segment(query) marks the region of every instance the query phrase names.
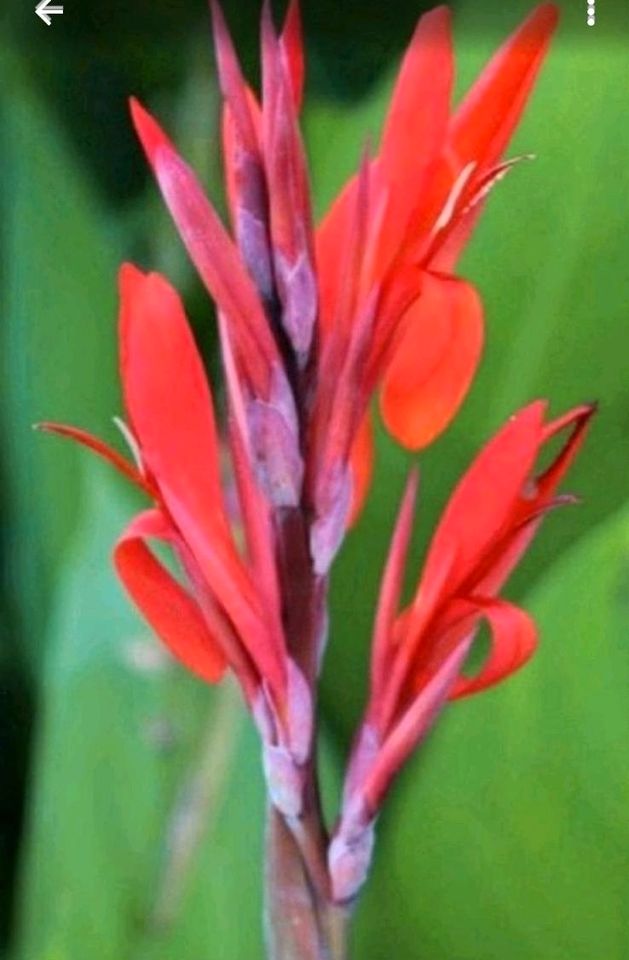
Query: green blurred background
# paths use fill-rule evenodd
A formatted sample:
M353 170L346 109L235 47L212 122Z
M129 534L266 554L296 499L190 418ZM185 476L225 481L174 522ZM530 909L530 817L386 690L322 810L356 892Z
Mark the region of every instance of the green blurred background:
M215 349L211 311L149 179L128 125L125 98L136 92L159 113L221 202L215 79L203 0L65 3L65 14L46 27L23 0L12 0L0 11L1 390L0 761L2 765L0 860L0 955L3 960L252 960L263 956L259 921L262 793L256 741L230 685L210 692L167 661L128 605L109 568L110 545L135 505L120 480L67 445L32 433L29 425L42 418L68 419L115 440L111 417L120 410L115 362L115 272L124 257L164 270L181 287L211 368ZM458 421L422 459L422 497L415 554L418 562L438 510L473 451L515 408L538 396L549 397L554 412L584 400L600 399L601 412L570 485L585 503L551 517L509 592L536 613L543 639L536 661L502 688L452 708L404 776L380 824L376 867L355 924L354 956L363 960L623 960L629 956L629 127L629 8L625 0L597 0L597 24L588 29L584 2L569 0L554 49L511 153L534 151L539 156L498 187L461 267L485 295L489 340L478 379ZM394 69L423 5L415 0L304 0L310 72L305 126L319 213L354 166L367 135L377 135ZM332 636L324 681L325 764L332 798L347 740L363 701L370 622L380 567L409 458L380 435L377 477L367 510L343 551L334 576ZM464 89L491 51L531 6L521 1L459 0L454 4L460 89ZM256 78L258 3L224 3L251 78Z

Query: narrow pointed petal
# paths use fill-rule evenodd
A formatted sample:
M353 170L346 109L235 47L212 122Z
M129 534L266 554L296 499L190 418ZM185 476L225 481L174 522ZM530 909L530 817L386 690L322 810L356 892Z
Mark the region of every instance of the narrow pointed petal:
M368 495L372 480L374 456L374 445L373 428L371 411L368 410L364 416L353 442L350 454L350 465L352 480L352 495L348 525L351 526L357 522Z
M281 619L279 585L275 560L271 510L256 481L254 459L248 440L249 436L245 403L231 348L229 336L226 331L222 331L221 342L226 383L229 400L229 416L228 421L232 461L244 522L244 530L249 557L256 579L265 598L266 608L276 616L278 625ZM224 326L224 319L219 316L219 324Z
M373 296L367 300L356 320L336 388L332 395L331 414L325 425L323 443L318 451L313 496L316 518L311 529L311 550L316 571L322 574L326 572L341 543L349 522L353 490L349 462L355 440L368 407L368 395L363 383L365 366L375 321L377 297Z
M248 90L220 5L216 0L209 0L212 18L215 53L221 90L236 124L245 147L249 152L255 154L259 148L256 130L251 114Z
M272 247L276 281L282 305L282 324L302 365L306 362L313 338L317 307L317 286L314 272L312 222L306 161L298 125L293 96L282 53L271 19L269 6L265 4L262 23L263 105L263 145L270 206Z
M544 430L542 443L546 443L562 431L569 430L569 435L552 462L540 476L530 479L522 492L516 509L513 514L510 528L504 536L498 539L476 573L477 580L473 591L486 595L492 595L502 588L533 539L541 523L547 514L558 507L575 502L575 498L569 495L557 495L557 489L584 442L595 407L584 405L547 424Z
M109 463L125 477L153 498L156 492L154 485L138 470L136 466L125 459L119 452L88 432L77 427L46 421L36 425L36 429L49 433L68 438L89 449Z
M492 58L458 108L452 121L448 144L462 167L472 160L476 160L481 171L496 163L506 147L523 111L545 57L558 20L558 9L551 4L543 4L537 8L509 38Z
M469 651L471 641L461 643L450 652L434 675L428 682L387 736L362 786L362 790L368 810L374 815L378 812L387 791L394 777L413 751L425 737L445 704Z
M472 677L460 676L450 694L450 699L455 699L479 692L498 683L522 667L532 657L537 645L537 631L534 621L524 610L503 600L472 597L469 602L487 622L491 631L491 652L479 673Z
M269 371L277 360L277 352L262 307L250 278L242 264L237 250L190 168L185 164L155 120L136 100L131 100L131 109L134 125L157 179L165 200L188 252L208 290L219 308L225 313L234 332L240 361L244 365L251 380L262 395L268 384Z
M149 470L155 478L169 512L196 560L212 592L233 623L262 675L276 685L281 685L281 666L267 633L255 589L235 548L226 516L220 478L219 449L211 396L202 363L179 298L173 288L158 274L145 275L129 264L120 270L121 304L120 327L122 376L126 406Z
M268 204L261 149L261 121L259 105L243 76L220 6L216 0L210 1L213 22L216 57L221 88L225 100L222 128L226 186L234 232L244 261L261 297L267 303L272 299L273 284L269 240Z
M570 431L568 437L554 460L550 465L536 480L538 499L546 501L553 497L560 483L576 457L585 439L591 420L597 409L595 403L577 407L560 417L550 422L545 429L544 442L548 441L564 430Z
M305 72L305 65L303 35L299 0L290 0L285 19L280 41L282 53L285 59L288 74L290 79L296 109L299 113L302 104Z
M470 284L455 279L426 274L421 294L402 320L398 344L384 376L381 398L382 415L387 427L397 440L409 449L417 450L427 446L447 427L458 410L469 389L480 359L484 334L482 306L479 296Z
M400 246L412 216L423 200L427 181L432 175L446 136L449 118L454 69L449 10L442 5L424 15L420 20L402 63L386 119L379 158L378 172L388 193L388 206L379 247L378 265L384 270Z
M131 598L149 624L175 658L203 680L213 684L220 680L226 668L225 657L215 639L210 633L197 603L156 558L146 544L144 540L153 539L170 542L173 537L173 530L159 511L151 510L137 516L120 537L114 549L114 563L118 574Z
M400 507L382 579L375 621L372 646L371 681L372 696L371 700L375 710L385 685L392 662L391 651L394 624L397 616L403 587L405 568L414 518L419 476L417 470L411 470Z
M222 133L226 189L233 229L242 258L255 285L262 302L267 305L272 304L274 283L272 270L266 189L261 157L248 151L242 139L229 107L225 105L223 110Z
M347 240L350 235L355 214L359 187L359 175L354 175L345 185L323 218L317 229L315 238L317 271L319 282L320 322L324 334L331 330L339 302L341 286L346 279L341 268L346 258Z

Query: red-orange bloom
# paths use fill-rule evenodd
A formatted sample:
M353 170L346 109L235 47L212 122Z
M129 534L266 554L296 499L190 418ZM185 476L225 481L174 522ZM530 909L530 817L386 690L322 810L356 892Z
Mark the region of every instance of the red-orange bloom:
M409 448L423 448L445 428L463 400L477 366L482 343L482 309L475 290L451 273L493 183L511 167L500 159L528 98L556 23L555 8L541 5L501 48L453 115L450 102L453 73L449 13L440 7L421 19L402 66L376 156L366 156L318 229L313 226L306 159L299 128L304 63L297 3L292 0L281 35L276 34L267 3L262 18L262 96L247 87L219 7L212 2L217 65L223 99L222 133L232 232L223 225L193 172L153 117L134 99L132 121L182 239L216 307L227 399L226 436L245 544L237 545L228 519L219 466L219 444L210 388L179 297L164 278L125 265L120 273L120 363L133 464L84 431L48 423L48 429L71 437L105 457L151 498L153 507L134 519L114 548L116 570L132 598L175 657L208 682L218 680L227 666L234 671L262 734L266 771L273 803L290 819L301 813L312 745L313 696L326 639L326 592L330 565L369 485L371 450L368 409L375 391L381 388L383 418L394 436ZM543 427L541 405L522 413L481 456L458 490L435 537L415 602L398 617L396 609L411 513L412 485L405 501L385 579L375 635L371 701L349 782L347 825L358 803L363 819L372 817L391 776L445 695L473 691L511 671L532 648L533 630L525 615L496 598L499 588L547 507L580 439L588 411L568 415L576 433L559 460L533 487L523 487L538 449L565 421ZM494 630L495 652L479 679L456 679L479 620L484 617ZM181 580L165 568L149 545L153 540L168 544L177 559ZM335 844L343 864L348 837L343 825ZM365 742L376 750L365 767Z
M378 293L377 321L369 351L369 387L382 380L381 410L388 428L401 443L414 450L426 446L447 426L467 392L479 360L483 337L482 310L471 285L450 274L477 220L489 189L513 164L499 162L534 85L558 18L554 6L540 5L498 51L453 114L451 108L454 73L449 10L441 6L421 18L398 75L377 155L369 164L369 215L362 218L360 264L352 263L351 235L360 212L360 176L349 182L318 229L317 242L322 327L326 335L335 336L341 302L360 303L365 295Z
M373 638L370 698L364 721L357 738L346 782L343 813L330 854L337 898L350 898L362 881L371 843L372 824L394 775L426 733L446 701L484 690L519 669L531 657L536 645L536 628L528 613L499 596L502 587L532 539L544 516L553 508L574 499L555 492L583 442L593 407L578 407L561 418L545 423L545 404L537 401L514 416L481 452L455 489L431 542L421 578L409 607L398 612L418 479L411 475L399 514L383 579ZM466 676L463 667L482 619L490 626L492 646L485 663L476 676ZM550 466L535 476L535 464L543 447L559 434L568 434Z
M132 104L133 121L181 237L218 307L243 389L244 415L259 439L258 462L277 502L296 503L305 481L305 495L316 517L310 540L317 570L326 573L352 511L355 516L369 483L372 447L369 441L368 405L375 389L382 383L382 413L393 435L411 449L426 446L447 426L466 394L479 361L483 337L482 308L474 288L450 274L492 186L511 166L499 162L533 87L558 17L552 5L540 6L498 52L455 112L450 111L454 70L448 9L439 7L421 19L403 63L389 108L378 155L364 158L360 171L345 187L318 229L313 229L306 162L298 124L304 68L297 3L292 2L281 37L275 35L267 5L262 24L262 101L246 85L219 7L212 3L217 63L224 100L223 137L227 188L235 243L227 234L196 178L156 122L135 100ZM295 443L296 419L307 424L302 444ZM268 433L283 437L269 451Z

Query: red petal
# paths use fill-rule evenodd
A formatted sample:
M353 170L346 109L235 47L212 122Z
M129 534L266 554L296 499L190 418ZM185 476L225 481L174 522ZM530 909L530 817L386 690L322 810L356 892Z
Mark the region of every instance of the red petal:
M454 71L449 10L443 6L430 11L420 19L402 63L386 119L379 158L379 169L388 197L388 208L383 227L376 268L384 271L399 248L413 213L424 198L426 182L432 173L446 136Z
M401 717L390 730L379 732L386 737L368 774L364 779L361 791L364 795L368 808L372 814L376 814L395 775L424 738L446 703L453 684L469 649L464 643L452 650L442 663L437 671L414 699Z
M426 274L421 294L402 320L399 342L385 374L381 398L382 415L388 428L398 441L410 449L420 449L428 445L447 427L459 408L470 386L480 358L483 340L483 319L481 302L474 288L463 281Z
M341 269L346 259L345 253L347 241L352 232L352 223L355 217L357 202L357 193L359 189L359 176L355 175L347 182L318 226L316 233L316 258L319 283L320 321L324 333L332 328L335 314L339 300L341 286L346 278Z
M536 481L539 499L547 501L553 497L558 486L572 464L584 441L592 418L597 409L595 404L578 406L547 425L544 434L544 442L551 439L563 430L570 429L569 436L553 462Z
M251 209L251 191L255 189L255 195L253 199L257 200L258 184L256 180L252 187L251 175L251 165L261 164L261 155L257 148L254 154L246 148L228 103L224 104L222 118L222 139L226 187L232 221L236 223L239 208ZM256 140L259 148L261 137L261 115L259 106L252 91L248 87L247 92L251 116L256 132Z
M545 426L541 443L545 443L562 430L570 429L570 434L554 460L541 476L531 479L522 493L512 519L511 527L502 538L498 540L476 573L476 581L473 590L484 594L493 594L501 589L532 540L546 514L558 506L575 501L569 496L557 497L556 491L584 441L591 418L596 408L592 406L580 406Z
M353 443L350 455L350 464L352 475L352 496L348 526L353 525L357 520L362 510L370 488L373 470L374 448L373 428L371 412L367 411L362 421Z
M491 651L487 660L479 673L473 677L460 676L449 698L455 699L476 693L496 684L523 666L534 653L537 643L537 631L534 622L524 610L501 599L489 599L472 597L470 602L487 621L491 629L492 645Z
M430 582L442 566L442 553L452 553L452 544L456 545L455 561L448 582L449 591L454 592L465 577L470 575L485 553L508 528L519 503L521 492L532 470L543 437L544 402L538 401L523 409L508 422L480 453L457 486L445 510L431 544L418 594L427 589Z
M305 70L302 27L299 4L299 0L291 0L286 15L283 29L280 40L282 52L285 58L296 108L298 112L302 104Z
M238 129L244 146L248 152L255 154L258 150L258 137L251 111L251 97L244 79L222 11L217 0L210 0L210 5L212 17L216 59L221 89Z
M192 596L179 584L156 558L143 541L148 538L171 541L174 532L161 513L153 510L140 515L133 520L119 539L114 550L115 567L128 593L147 621L177 660L205 681L213 683L221 679L226 667L225 657L216 641L209 632L201 611Z
M201 277L220 310L225 312L236 339L239 357L260 394L264 395L268 386L269 372L277 359L277 351L265 315L250 278L240 259L238 252L200 186L193 172L179 156L157 123L137 101L131 99L131 111L135 127L182 239Z
M147 478L142 475L134 464L129 463L120 453L90 433L79 428L52 422L43 422L36 425L37 429L73 440L91 450L110 464L134 484L146 492L149 496L154 497L156 492L154 487Z
M294 99L281 48L271 20L270 8L267 3L264 7L262 26L263 104L263 141L271 220L271 231L276 281L282 303L282 322L297 353L303 357L308 353L312 339L317 310L317 290L313 267L313 247L312 222L306 161L298 125Z
M371 689L370 706L376 709L392 666L391 648L393 633L403 587L405 568L415 512L418 484L418 471L411 470L399 511L381 583L372 642Z
M167 281L157 274L144 274L127 264L120 273L121 307L120 326L122 375L126 405L150 472L155 478L168 511L197 562L213 594L226 612L261 673L277 684L281 683L281 668L274 650L270 646L256 591L235 549L226 517L220 480L219 451L211 396L203 367L179 297Z
M525 106L548 49L550 41L558 20L558 9L549 3L537 8L498 50L458 108L452 122L448 145L457 157L461 169L471 161L476 161L478 170L483 171L497 161L506 147Z

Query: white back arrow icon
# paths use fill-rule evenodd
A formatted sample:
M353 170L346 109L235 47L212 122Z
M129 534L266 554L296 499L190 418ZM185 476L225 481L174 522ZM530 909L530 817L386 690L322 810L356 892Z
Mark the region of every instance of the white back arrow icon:
M35 12L48 26L51 25L51 15L56 14L62 14L64 10L63 6L58 6L50 5L50 0L40 0L35 9Z

